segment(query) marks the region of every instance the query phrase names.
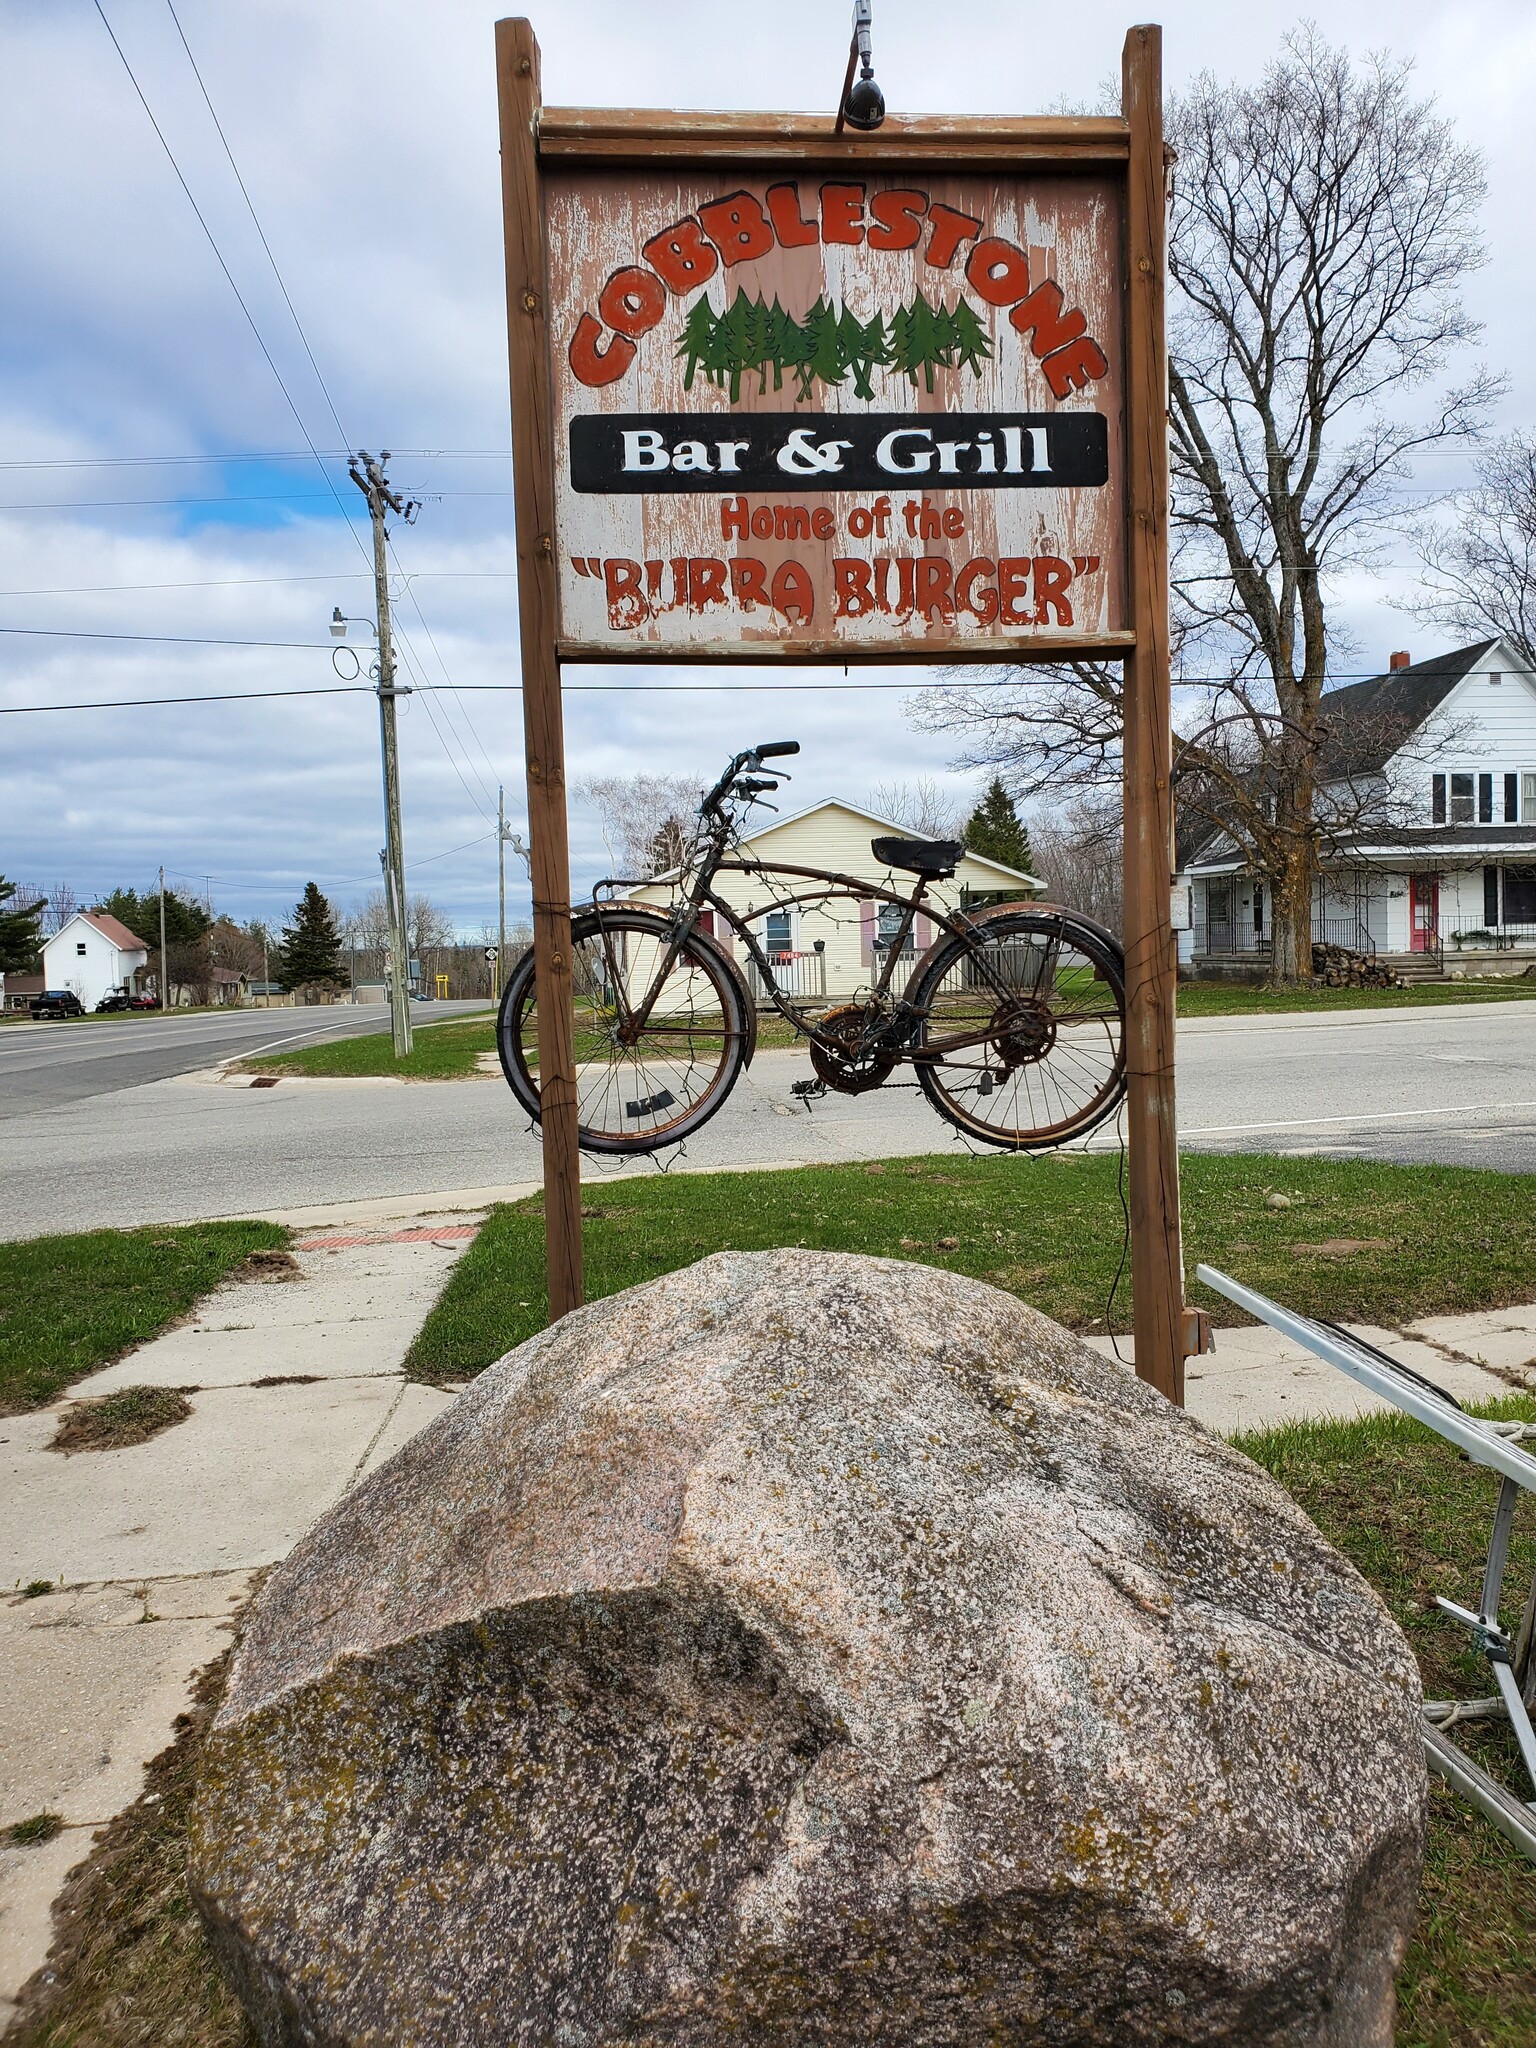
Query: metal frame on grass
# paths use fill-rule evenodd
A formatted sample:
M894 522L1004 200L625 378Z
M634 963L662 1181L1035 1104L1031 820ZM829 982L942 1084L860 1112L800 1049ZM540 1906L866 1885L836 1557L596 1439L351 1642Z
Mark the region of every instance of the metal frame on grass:
M1497 1690L1493 1696L1472 1702L1425 1702L1423 1735L1428 1763L1488 1817L1526 1856L1536 1862L1536 1801L1523 1802L1479 1766L1444 1731L1455 1722L1477 1718L1508 1718L1532 1787L1536 1790L1536 1737L1528 1707L1533 1684L1532 1636L1536 1613L1536 1579L1528 1593L1518 1634L1512 1639L1498 1619L1515 1509L1521 1490L1536 1495L1536 1461L1515 1439L1510 1426L1468 1415L1447 1391L1345 1328L1288 1310L1209 1266L1198 1265L1195 1274L1201 1282L1429 1428L1501 1478L1476 1612L1436 1595L1435 1606L1466 1629L1489 1664Z

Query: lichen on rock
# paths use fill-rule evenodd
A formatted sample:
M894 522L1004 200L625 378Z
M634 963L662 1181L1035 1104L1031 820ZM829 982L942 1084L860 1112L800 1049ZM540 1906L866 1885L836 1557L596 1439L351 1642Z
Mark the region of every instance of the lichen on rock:
M947 1272L871 1258L791 1250L722 1255L583 1309L509 1355L321 1522L266 1583L209 1746L193 1836L192 1883L219 1953L268 2048L712 2048L732 2042L811 2048L975 2048L981 2043L1240 2043L1256 2048L1385 2048L1420 1865L1424 1787L1415 1663L1376 1595L1267 1476L1112 1363L1010 1296Z

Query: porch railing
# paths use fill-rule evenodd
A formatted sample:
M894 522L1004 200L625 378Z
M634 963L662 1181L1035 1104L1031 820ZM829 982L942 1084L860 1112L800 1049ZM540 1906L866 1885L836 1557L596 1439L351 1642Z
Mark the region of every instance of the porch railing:
M824 952L806 951L768 954L775 986L779 994L794 1000L818 1000L826 995L826 956ZM755 1002L764 1003L770 1001L770 992L755 961L749 955L745 961L749 991Z
M1496 952L1536 950L1536 923L1504 923L1494 927L1458 925L1454 927L1442 922L1439 938L1444 951L1452 956L1460 952Z

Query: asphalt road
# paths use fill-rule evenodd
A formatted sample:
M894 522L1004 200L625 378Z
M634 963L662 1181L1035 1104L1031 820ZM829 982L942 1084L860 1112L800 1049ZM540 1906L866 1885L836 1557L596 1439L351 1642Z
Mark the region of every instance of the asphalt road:
M33 1051L0 1034L0 1137L8 1170L0 1179L0 1238L111 1225L281 1211L382 1198L440 1194L477 1205L491 1191L526 1187L539 1177L539 1144L498 1077L444 1084L287 1082L260 1091L213 1081L202 1071L122 1082L131 1061L192 1058L193 1044L137 1047L125 1037L117 1083L69 1079L69 1061L99 1059L81 1027L42 1026L50 1041ZM1189 1148L1335 1155L1472 1165L1536 1174L1536 1002L1285 1017L1195 1020L1180 1028L1178 1081L1181 1140ZM808 1112L791 1101L790 1084L810 1071L801 1053L763 1052L719 1116L688 1144L685 1168L740 1167L945 1152L958 1140L914 1090L887 1087L858 1098L829 1097ZM379 1028L379 1011L315 1013L313 1029ZM654 1164L586 1162L589 1180L656 1171ZM92 1026L93 1032L207 1028L192 1021ZM255 1013L263 1027L308 1029L303 1012ZM215 1058L255 1049L257 1034L218 1038ZM211 1018L208 1025L229 1034L235 1018Z
M117 1015L58 1021L9 1023L0 1028L0 1121L171 1078L276 1044L288 1045L376 1032L389 1021L382 1005L350 1005L219 1011L165 1017ZM486 1010L484 1002L443 1003L415 1012L420 1022L448 1014Z

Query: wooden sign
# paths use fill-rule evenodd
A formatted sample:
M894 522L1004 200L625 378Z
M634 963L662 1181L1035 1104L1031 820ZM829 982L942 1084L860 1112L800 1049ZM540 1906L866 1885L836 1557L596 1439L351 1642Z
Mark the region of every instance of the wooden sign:
M527 752L550 1314L582 1301L580 1193L560 666L563 661L1029 662L1091 653L1124 660L1128 1135L1136 1371L1178 1401L1186 1348L1173 1091L1174 982L1167 571L1166 362L1163 323L1166 192L1159 29L1132 28L1125 44L1118 118L888 119L876 133L835 132L832 117L544 108L532 26L497 23L523 694Z
M550 286L561 652L569 659L696 655L710 659L1017 658L1022 645L1115 648L1125 633L1121 182L1098 176L945 175L901 163L899 147L860 173L790 166L787 175L571 168L543 178Z

